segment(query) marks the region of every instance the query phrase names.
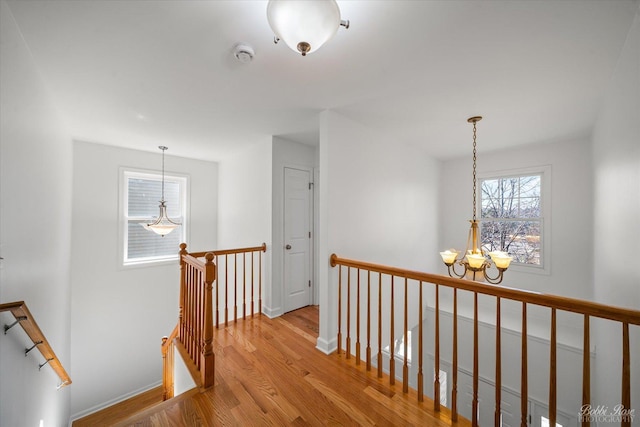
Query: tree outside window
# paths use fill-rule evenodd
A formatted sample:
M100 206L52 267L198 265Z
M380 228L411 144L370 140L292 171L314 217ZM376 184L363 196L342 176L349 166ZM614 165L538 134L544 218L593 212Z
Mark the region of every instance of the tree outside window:
M513 262L531 265L541 265L542 214L541 205L541 174L482 179L480 189L481 219L481 241L482 249L487 252L496 251L508 252L513 258Z

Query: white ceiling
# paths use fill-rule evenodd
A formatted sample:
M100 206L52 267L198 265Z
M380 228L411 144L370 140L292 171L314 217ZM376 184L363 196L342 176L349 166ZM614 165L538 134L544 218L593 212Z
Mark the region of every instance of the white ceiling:
M75 139L156 151L159 144L170 146L170 154L218 161L238 149L276 135L314 145L318 140L318 113L329 108L389 135L389 145L402 141L424 148L428 154L441 159L470 154L471 130L466 117L482 114L485 118L478 126L478 147L481 152L527 143L548 142L590 134L606 87L639 4L637 0L594 0L339 1L343 18L352 22L317 52L302 58L282 44L275 45L266 17L266 1L95 1L91 0L53 1L8 1L11 10L57 107ZM253 63L241 64L231 54L237 42L248 42L256 51Z

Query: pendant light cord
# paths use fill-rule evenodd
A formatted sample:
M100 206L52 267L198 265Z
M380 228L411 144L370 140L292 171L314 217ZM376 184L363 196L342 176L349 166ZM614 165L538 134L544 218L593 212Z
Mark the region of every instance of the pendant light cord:
M164 181L165 161L165 156L164 152L169 148L165 146L159 146L159 147L162 151L162 183L161 192L162 194L161 201L164 202Z

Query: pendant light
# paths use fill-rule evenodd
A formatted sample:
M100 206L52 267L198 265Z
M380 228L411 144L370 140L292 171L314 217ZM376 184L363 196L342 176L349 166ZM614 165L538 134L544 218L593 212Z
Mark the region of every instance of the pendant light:
M512 258L508 253L500 251L494 251L487 254L491 257L491 261L488 260L483 250L479 247L478 238L478 221L476 215L477 206L476 201L477 184L476 179L476 165L477 161L476 140L476 123L482 119L481 115L468 118L468 122L473 124L473 216L467 242L467 246L465 250L464 257L457 259L458 253L454 248L440 253L443 261L447 267L449 276L461 278L467 277L473 280L486 281L493 284L497 284L501 282L503 278L503 274L509 266ZM492 260L498 271L498 275L492 278L486 274L486 270L491 266ZM456 272L455 267L456 263L465 269L462 273Z
M162 151L162 190L159 208L159 216L155 221L149 224L141 224L145 229L150 230L164 237L166 235L172 232L176 228L181 225L181 223L173 221L168 217L166 209L166 202L164 199L164 152L169 148L165 146L161 146L157 147Z

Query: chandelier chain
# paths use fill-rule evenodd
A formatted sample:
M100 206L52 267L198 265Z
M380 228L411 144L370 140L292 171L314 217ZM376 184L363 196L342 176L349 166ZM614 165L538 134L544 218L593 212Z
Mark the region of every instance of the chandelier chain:
M477 160L476 149L476 120L473 123L473 221L476 221L476 194L477 190L476 177L476 164Z

